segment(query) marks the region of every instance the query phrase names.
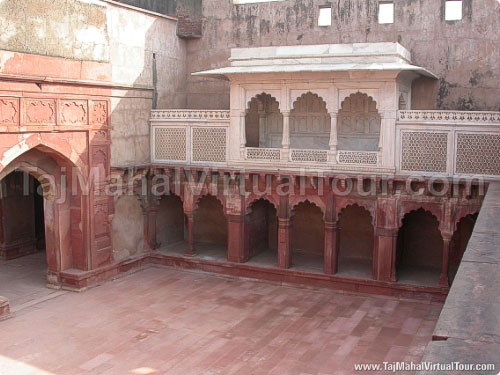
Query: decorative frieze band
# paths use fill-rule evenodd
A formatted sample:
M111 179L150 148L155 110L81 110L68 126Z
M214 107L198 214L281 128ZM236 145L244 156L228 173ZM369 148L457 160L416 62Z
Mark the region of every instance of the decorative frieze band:
M27 97L23 98L15 97L0 97L0 126L84 126L89 125L100 126L107 125L109 120L108 102L104 100L97 101L84 99L31 98Z
M151 113L151 120L207 120L211 121L220 120L226 120L226 121L230 119L230 111L226 110L152 110Z
M421 110L400 110L398 112L397 121L405 123L432 122L456 123L467 123L490 124L496 124L500 125L500 112L488 112L466 111L445 111L427 110L429 111Z

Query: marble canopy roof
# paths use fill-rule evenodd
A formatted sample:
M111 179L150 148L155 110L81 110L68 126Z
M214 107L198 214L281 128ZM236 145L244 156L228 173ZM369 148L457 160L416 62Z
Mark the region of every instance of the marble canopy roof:
M433 73L424 68L412 64L410 52L398 43L385 42L381 43L365 43L287 46L248 48L235 48L231 50L230 66L211 70L193 73L193 75L217 78L228 79L232 76L254 74L302 73L313 72L323 73L332 72L367 71L375 72L380 71L412 71L421 75L433 78L437 78Z

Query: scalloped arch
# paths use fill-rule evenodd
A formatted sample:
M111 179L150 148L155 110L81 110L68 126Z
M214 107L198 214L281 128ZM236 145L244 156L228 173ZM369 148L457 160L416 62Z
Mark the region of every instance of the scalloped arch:
M225 209L226 207L224 202L218 197L209 193L205 194L203 194L197 197L197 198L194 203L194 210L195 210L199 209L199 205L200 201L206 198L214 198L220 205L224 213L225 213Z
M297 96L293 102L291 107L291 111L294 111L297 103L301 100L305 99L307 95L311 94L314 98L318 98L319 99L321 104L324 105L325 112L327 113L331 112L329 110L327 101L318 93L314 92L314 90L310 90L308 91L303 93L299 96Z
M403 220L409 215L416 212L421 211L426 214L428 214L432 216L436 221L438 225L438 229L442 229L440 227L441 222L439 221L440 212L433 212L436 210L430 209L432 210L426 209L422 206L419 207L409 207L401 213L401 214L399 218L399 228L401 228L403 224Z
M264 97L269 97L271 100L271 102L275 101L278 105L278 112L281 113L280 103L278 99L274 96L268 93L264 92L255 95L248 100L246 104L246 110L250 110L250 106L253 101L260 100L259 97L266 96Z
M478 214L479 216L479 211L471 211L473 212L465 213L464 213L457 218L454 224L453 230L455 231L458 229L458 225L459 225L461 221L469 217L475 219L473 220L477 220Z
M378 112L379 108L379 104L370 94L363 92L360 90L356 91L358 92L352 93L348 96L343 97L342 101L340 102L340 106L339 111L341 111L345 102L347 99L351 99L360 94L367 97L369 101L370 103L370 101L375 103L375 107L377 110Z
M261 196L251 195L247 200L246 207L245 207L247 210L251 208L256 202L261 201L265 201L272 205L278 212L278 202L271 196L266 194Z
M290 212L293 213L293 212L300 204L309 203L320 209L323 215L323 219L324 219L326 208L324 203L320 198L315 196L311 197L308 197L298 196L293 199L291 199L289 203L290 207Z
M340 214L346 210L352 207L353 208L361 208L361 209L369 214L372 221L373 223L374 219L374 214L370 208L363 205L364 204L352 203L348 203L346 204L340 208L339 212Z

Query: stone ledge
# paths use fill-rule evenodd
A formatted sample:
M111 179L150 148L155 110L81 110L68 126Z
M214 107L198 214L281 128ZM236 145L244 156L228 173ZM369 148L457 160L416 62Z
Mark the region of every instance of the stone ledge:
M10 305L8 299L0 296L0 321L7 319L11 317L10 309Z
M438 372L439 374L448 375L468 374L497 375L500 368L500 344L494 343L479 342L457 339L449 339L446 341L437 341L431 342L427 348L426 352L422 361L435 363L446 364L457 362L464 364L495 364L496 370L492 371L475 371L467 372L455 370ZM417 375L436 375L436 371L419 371Z

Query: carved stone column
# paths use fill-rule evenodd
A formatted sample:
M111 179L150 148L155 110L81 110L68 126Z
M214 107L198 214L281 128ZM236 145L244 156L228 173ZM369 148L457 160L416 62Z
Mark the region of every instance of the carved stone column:
M339 250L340 230L338 224L334 222L325 221L325 230L324 253L324 274L336 274L338 271L338 258Z
M149 210L146 205L142 207L143 217L143 225L144 247L144 252L148 252L152 250L150 232L150 219Z
M156 206L152 208L151 207L150 214L149 226L150 234L150 245L153 250L158 248L159 244L157 240L156 225L157 218L157 214L159 210L157 206Z
M242 263L246 261L245 252L244 222L245 216L242 214L227 214L228 234L228 239L227 260L230 262Z
M291 222L289 218L278 218L278 267L283 269L287 269L291 267L292 260L291 251Z
M284 161L288 161L290 145L290 125L289 127L290 112L282 112L283 118L283 125L282 146L282 160Z
M259 147L270 147L270 146L267 142L267 121L266 112L264 111L260 111L259 114Z
M393 282L397 281L396 270L397 235L398 231L397 229L390 229L377 227L375 231L374 245L373 264L372 272L373 274L373 279L381 281L388 281Z
M194 257L196 254L194 243L194 234L193 229L194 231L193 225L194 217L193 212L186 212L185 215L187 219L187 234L188 248L186 253L185 256L190 257Z
M240 155L241 159L245 159L245 150L247 141L246 140L246 112L241 112L240 115Z
M334 112L330 113L331 121L330 137L329 142L329 161L335 163L336 161L336 157L338 142L338 128L337 124L338 118L338 113L332 113Z
M443 252L442 269L440 278L439 282L439 286L445 288L449 288L449 279L448 275L449 265L449 257L450 249L451 235L443 235Z
M391 197L387 198L379 197L377 204L375 235L374 241L373 262L372 269L373 279L381 281L395 282L397 278L396 271L396 258L398 227L397 212L397 200Z

